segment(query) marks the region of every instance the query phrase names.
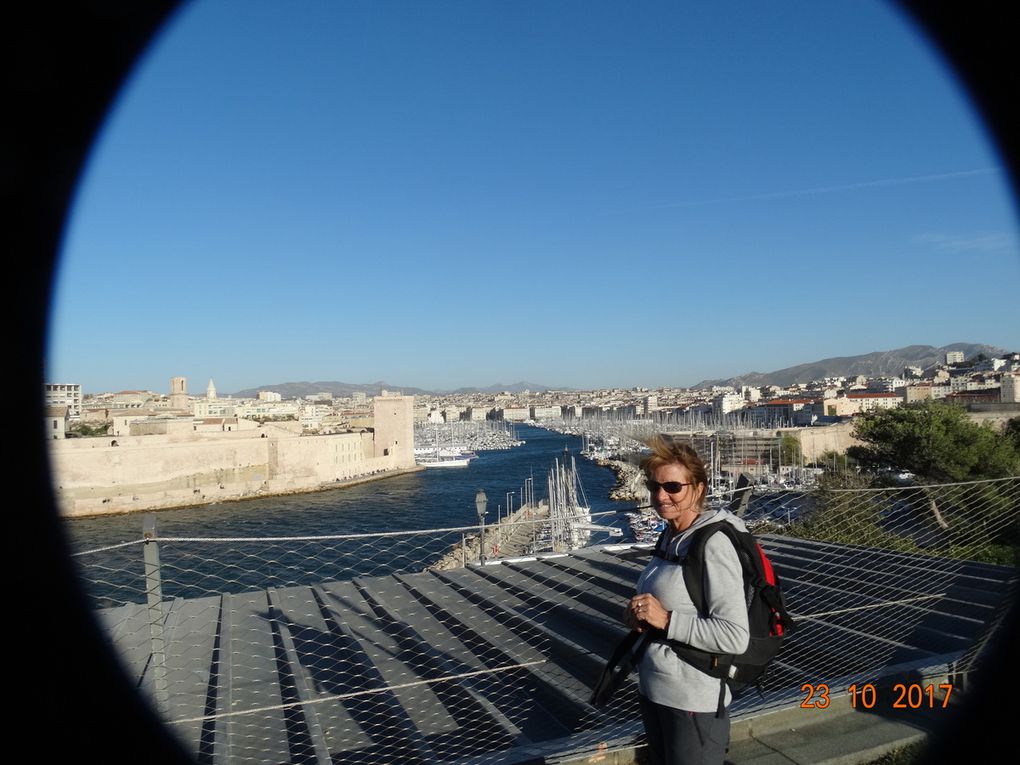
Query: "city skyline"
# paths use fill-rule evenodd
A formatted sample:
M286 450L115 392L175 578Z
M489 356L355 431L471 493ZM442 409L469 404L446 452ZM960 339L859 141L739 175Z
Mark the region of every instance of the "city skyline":
M364 392L376 387L397 394L444 396L455 394L482 395L486 394L554 391L573 392L594 392L614 390L697 390L709 385L722 385L741 377L766 378L770 381L750 379L745 383L732 383L738 386L791 388L799 384L816 383L840 377L851 380L860 376L873 379L887 379L901 375L875 367L869 374L859 371L869 356L884 356L882 367L922 370L945 367L952 360L946 355L953 347L954 363L961 363L981 354L988 358L999 355L994 348L986 344L958 343L943 347L915 346L911 349L893 349L855 357L836 357L808 362L789 368L764 372L752 371L713 380L704 380L689 386L648 386L639 384L630 386L586 387L557 386L538 381L499 382L486 385L466 385L456 389L425 389L416 385L405 385L395 381L314 380L279 380L230 391L223 390L215 384L215 377L209 377L207 383L177 375L167 382L171 393L176 381L183 380L187 395L192 398L206 397L210 388L219 397L248 396L254 397L257 391L268 391L281 388L308 388L302 393L291 392L298 398L332 390L333 395L345 396L335 388L341 387ZM144 391L160 395L164 390L159 387L82 390L86 396ZM894 354L919 348L940 352L933 363L925 362L918 358L902 357L888 358ZM781 379L793 375L799 378L803 369L812 369L814 376L796 383ZM857 372L829 368L827 375L821 372L824 364L848 365L858 368ZM1007 356L1015 356L1017 351L999 349Z
M526 380L572 388L668 387L919 343L940 346L963 341L1020 349L1020 324L1009 315L1020 274L1014 207L1005 171L970 104L937 54L890 5L874 2L849 7L796 3L765 9L725 3L708 9L565 2L520 8L497 3L307 3L296 9L266 3L249 5L240 20L231 3L203 0L183 6L141 62L108 118L87 165L65 234L51 319L46 379L82 383L84 390L163 389L176 374L228 392L291 380L377 381L441 391Z

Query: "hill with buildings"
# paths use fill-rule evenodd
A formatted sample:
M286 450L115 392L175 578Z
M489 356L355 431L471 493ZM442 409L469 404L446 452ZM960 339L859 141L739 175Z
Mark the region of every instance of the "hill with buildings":
M915 345L887 351L879 351L861 355L829 358L768 372L750 372L730 378L703 380L691 388L710 388L714 386L759 386L770 385L784 387L834 377L873 377L902 375L906 367L917 367L926 372L944 363L948 352L960 352L966 360L982 354L988 357L1000 357L1008 351L991 345L971 343L956 343L945 346ZM333 381L300 381L265 385L236 392L233 396L239 398L255 398L260 390L277 392L285 399L300 399L326 392L337 397L349 397L355 392L375 397L385 390L407 395L492 394L503 392L517 394L527 391L542 393L552 390L568 391L573 389L524 381L508 384L498 383L484 387L465 387L450 391L438 391L390 384L383 381L368 383L352 383Z
M538 392L544 392L555 389L547 385L530 382L522 381L517 383L509 384L498 383L482 388L471 387L461 388L451 392L455 394L466 393L500 393L504 392L515 393L521 393L525 391ZM556 387L555 390L571 390L570 388Z
M321 381L315 382L301 381L266 385L235 392L233 396L239 398L253 398L257 396L259 391L269 391L279 393L285 399L303 398L321 393L328 393L338 397L349 397L356 392L364 393L369 396L378 396L383 390L394 391L409 395L425 394L429 392L418 388L391 385L383 381L379 381L371 383L355 384L335 381Z
M379 395L384 390L410 395L430 395L452 393L448 391L433 391L412 387L394 385L381 381L364 384L356 384L332 381L307 382L303 381L267 385L239 391L231 395L238 398L255 398L259 391L270 391L278 393L285 399L303 398L321 393L328 393L338 397L348 397L357 392L372 396ZM499 383L482 388L466 387L451 392L455 394L492 393L508 392L517 393L525 391L542 392L550 390L550 386L522 381L507 385ZM563 387L556 390L568 390Z
M946 346L914 345L887 351L880 351L856 356L836 357L803 364L766 373L752 372L726 379L705 380L692 387L703 388L714 386L754 386L773 385L785 387L798 383L805 383L830 377L850 377L861 375L868 377L902 375L904 367L919 367L925 371L945 362L946 352L961 351L967 360L982 353L990 357L1002 356L1007 351L990 345L967 343L955 343Z

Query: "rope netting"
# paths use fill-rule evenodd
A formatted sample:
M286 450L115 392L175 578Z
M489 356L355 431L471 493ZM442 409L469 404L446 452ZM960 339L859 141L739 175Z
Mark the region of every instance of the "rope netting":
M563 534L562 521L536 505L492 526L308 537L161 537L153 524L135 541L76 554L82 578L127 672L199 761L364 763L507 762L604 750L608 742L634 741L641 731L634 683L628 683L607 708L597 710L586 704L591 687L624 629L619 618L654 542L651 517L632 518L637 542L611 541L598 514ZM1012 586L1020 519L1020 478L931 486L859 487L857 476L833 477L812 491L752 495L744 514L778 570L799 628L791 635L766 685L764 698L750 693L734 701L733 716L801 701L805 684L826 685L834 695L850 685L913 672L920 678L959 675L979 666L983 647Z

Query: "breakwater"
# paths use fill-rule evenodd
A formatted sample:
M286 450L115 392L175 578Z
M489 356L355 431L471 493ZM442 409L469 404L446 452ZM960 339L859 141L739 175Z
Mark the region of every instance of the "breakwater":
M490 559L522 556L531 554L541 547L548 527L549 503L543 500L535 505L527 505L498 520L495 525L491 524L473 534L463 534L460 542L428 568L436 570L447 570L461 568L473 562L481 562L483 558Z

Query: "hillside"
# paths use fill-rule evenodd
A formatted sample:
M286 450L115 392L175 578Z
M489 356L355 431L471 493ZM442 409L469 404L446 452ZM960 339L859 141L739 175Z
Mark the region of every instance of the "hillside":
M944 362L946 351L962 351L966 359L982 353L992 357L1006 353L1004 349L983 344L955 343L946 346L914 345L887 351L880 351L857 356L837 357L820 360L765 373L750 372L727 379L705 380L692 387L777 385L785 387L797 383L805 383L826 377L849 376L888 376L901 375L906 366L917 366L926 370Z
M906 366L916 366L928 370L943 362L947 351L962 351L966 359L981 353L991 356L1000 356L1006 353L1005 349L984 344L955 343L946 346L914 345L887 351L879 351L856 356L835 357L806 363L769 372L750 372L726 379L704 380L691 387L776 385L785 387L797 383L805 383L826 377L873 376L900 376ZM485 387L465 387L452 391L437 391L391 384L381 381L370 383L351 383L335 381L271 383L231 394L240 398L256 397L259 391L272 391L280 393L284 398L301 398L321 392L328 392L338 397L348 397L354 392L362 392L369 396L378 395L383 389L411 395L423 395L508 392L517 393L526 390L538 392L549 390L550 386L538 383L522 381L511 384L498 383ZM555 390L573 390L560 387Z
M303 381L272 384L247 389L233 393L234 398L255 398L259 391L271 391L279 393L284 399L301 398L323 392L328 392L338 397L348 397L354 392L362 392L369 396L379 395L383 389L410 395L432 395L446 393L445 391L431 391L413 387L394 385L381 381L359 384L334 381L311 382ZM551 388L547 385L522 381L507 385L499 383L482 388L468 387L458 389L451 393L497 393L505 391L513 393L518 393L525 390L536 391L544 391ZM564 387L557 390L569 390Z

